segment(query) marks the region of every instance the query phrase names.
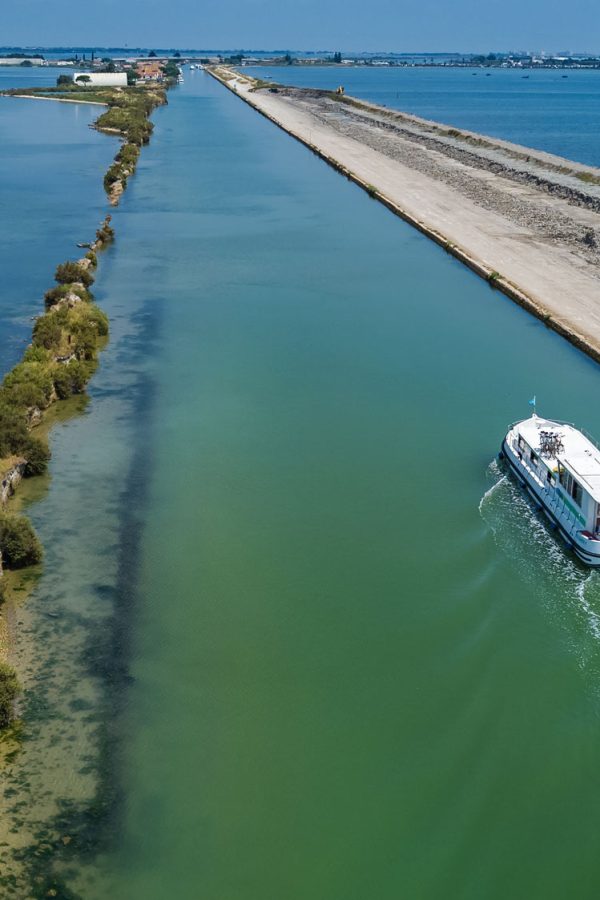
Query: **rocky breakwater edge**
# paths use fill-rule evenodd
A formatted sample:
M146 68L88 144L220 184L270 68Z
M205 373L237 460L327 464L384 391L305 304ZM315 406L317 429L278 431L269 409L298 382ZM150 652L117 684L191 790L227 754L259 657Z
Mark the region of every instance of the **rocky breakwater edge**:
M116 236L108 214L99 227L92 242L77 244L87 251L80 258L59 263L55 272L55 285L44 294L45 312L35 319L31 340L21 360L4 378L0 386L0 733L6 746L19 737L22 724L17 717L21 690L18 674L11 663L12 631L15 608L36 578L43 555L43 548L28 517L14 510L14 496L23 479L33 478L46 472L50 457L47 435L52 423L51 410L58 404L83 393L98 364L98 355L108 340L109 328L108 316L94 303L92 291L101 252L111 244ZM92 124L97 130L121 137L121 145L104 179L104 186L111 205L116 205L136 167L142 147L149 142L153 128L149 116L155 108L167 102L166 91L162 87L150 85L138 88L95 91L81 86L7 91L4 96L65 100L100 103L109 108Z
M600 362L600 308L597 301L600 284L600 169L540 151L404 113L345 95L342 88L335 92L285 86L257 79L221 65L206 70L248 104L310 149L323 160L436 243L497 289L596 360Z

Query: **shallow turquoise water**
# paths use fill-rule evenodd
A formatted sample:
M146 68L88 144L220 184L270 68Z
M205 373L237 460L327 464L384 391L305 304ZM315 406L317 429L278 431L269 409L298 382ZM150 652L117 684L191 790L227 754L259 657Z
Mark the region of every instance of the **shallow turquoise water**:
M566 556L492 461L508 422L528 412L527 399L537 392L540 412L578 421L600 436L600 414L588 403L598 384L598 368L200 72L171 94L169 107L156 112L156 131L115 217L119 241L102 259L97 295L111 316L112 340L92 385L87 413L56 430L50 494L31 510L50 553L45 574L24 616L55 665L31 664L32 735L20 760L30 784L33 816L67 798L70 812L55 831L78 838L53 854L55 871L85 900L324 898L416 897L420 900L597 897L600 812L596 803L600 658L599 581ZM96 779L107 805L86 818Z
M253 67L247 70L258 77L270 76L279 83L333 90L342 83L348 94L445 123L502 138L596 166L600 166L600 71L573 70L567 73L561 70L520 71L516 70L455 68L293 67Z
M577 871L577 896L593 898L598 892L597 854L598 634L599 589L596 580L566 558L505 481L484 497L501 476L489 465L508 420L527 412L526 399L537 390L542 412L571 416L600 433L600 422L585 400L597 386L598 368L203 76L172 97L127 203L138 229L128 227L122 250L153 266L151 281L161 319L147 505L143 520L136 622L119 779L124 795L118 847L101 861L99 896L159 898L204 896L217 898L512 897L564 898ZM544 395L539 376L553 361L553 394Z

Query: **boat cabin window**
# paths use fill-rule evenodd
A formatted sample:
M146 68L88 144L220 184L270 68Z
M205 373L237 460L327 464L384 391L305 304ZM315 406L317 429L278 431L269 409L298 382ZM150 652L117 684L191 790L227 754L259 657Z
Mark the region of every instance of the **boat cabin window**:
M583 490L581 486L565 468L559 464L559 479L566 492L572 497L579 506L581 506L583 495Z
M524 437L519 436L518 441L518 447L525 459L529 459L533 465L537 465L538 456L530 446L523 438Z
M547 481L550 483L554 482L553 481L553 474L551 470L548 470L547 473Z

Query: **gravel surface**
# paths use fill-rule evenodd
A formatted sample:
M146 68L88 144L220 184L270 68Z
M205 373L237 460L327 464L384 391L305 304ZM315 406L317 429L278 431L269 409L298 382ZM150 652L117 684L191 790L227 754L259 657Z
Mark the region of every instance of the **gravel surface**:
M210 72L238 96L333 165L484 278L541 319L600 362L600 170L498 139L462 130L347 97L341 98L326 92L262 83L222 67Z
M589 263L600 266L600 171L540 152L429 122L415 117L351 100L335 100L326 92L290 88L279 91L325 125L346 136L350 137L415 170L451 186L485 210L493 210L517 224L533 231L544 241L563 246L567 244Z

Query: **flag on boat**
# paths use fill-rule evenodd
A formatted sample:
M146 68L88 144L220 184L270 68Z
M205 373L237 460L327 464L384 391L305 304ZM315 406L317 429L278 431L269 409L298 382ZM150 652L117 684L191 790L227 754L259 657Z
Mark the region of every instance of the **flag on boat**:
M536 405L536 397L534 394L534 397L528 401L530 406L531 404L534 408Z

